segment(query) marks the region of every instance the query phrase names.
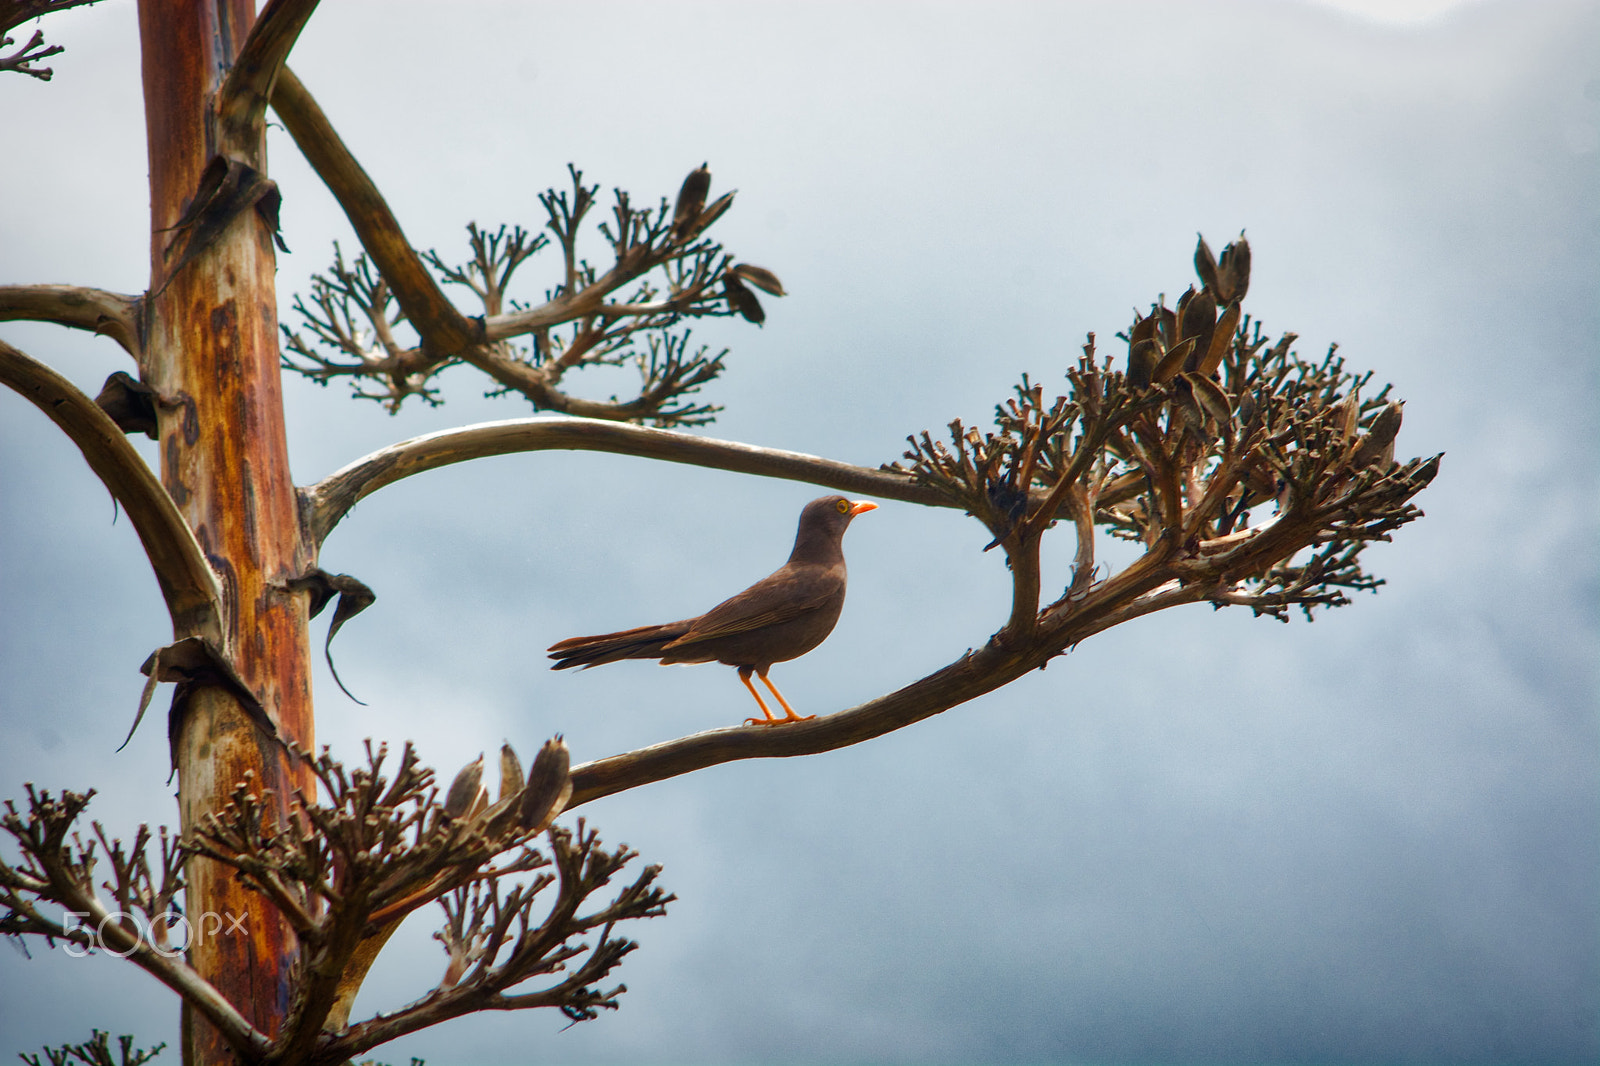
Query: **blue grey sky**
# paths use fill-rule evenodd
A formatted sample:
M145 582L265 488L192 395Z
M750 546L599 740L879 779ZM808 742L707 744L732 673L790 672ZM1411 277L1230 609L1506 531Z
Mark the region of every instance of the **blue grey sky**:
M1247 310L1315 356L1331 344L1406 400L1403 455L1447 454L1417 522L1368 554L1385 587L1307 625L1191 606L1111 630L1007 689L892 736L825 757L724 766L598 802L583 812L609 840L635 846L681 899L636 934L621 1011L566 1031L555 1013L466 1019L380 1050L381 1061L450 1064L663 1062L748 1063L1588 1063L1600 1058L1600 734L1597 718L1597 359L1600 343L1600 6L1592 2L901 4L461 4L327 3L290 60L422 247L460 254L467 222L542 224L537 195L576 162L590 179L654 200L703 160L739 200L716 230L738 257L776 270L790 291L760 328L719 319L695 335L734 354L706 397L728 408L707 434L874 465L899 457L906 434L986 417L1023 371L1053 387L1091 329L1111 352L1134 307L1187 287L1196 230L1217 246L1246 229L1256 258ZM730 669L629 663L555 675L541 653L555 639L695 614L781 563L811 488L612 456L542 453L436 470L362 502L325 545L323 566L367 581L379 600L338 637L340 674L367 706L349 702L318 665L318 740L355 759L363 737L408 741L446 774L507 738L526 754L559 731L581 761L739 720L750 702ZM74 451L32 407L4 393L0 414L0 797L39 786L101 789L91 813L119 832L174 819L160 714L117 754L143 683L136 667L171 632L132 531ZM135 293L146 285L148 197L133 4L113 1L49 19L55 81L1 80L0 282L72 282ZM850 528L851 599L831 640L773 675L800 710L827 714L899 687L982 643L1004 618L1008 582L981 526L958 514L889 503ZM176 1001L125 963L0 950L0 1056L109 1029L174 1042ZM446 374L447 404L397 415L294 379L286 383L294 471L306 484L385 444L437 428L528 413L461 370ZM284 195L280 307L354 237L284 135L275 130L270 163ZM357 1009L391 1007L432 987L445 965L426 915L410 919ZM6 322L0 335L93 391L128 359L108 341ZM555 278L553 257L523 267L529 300Z

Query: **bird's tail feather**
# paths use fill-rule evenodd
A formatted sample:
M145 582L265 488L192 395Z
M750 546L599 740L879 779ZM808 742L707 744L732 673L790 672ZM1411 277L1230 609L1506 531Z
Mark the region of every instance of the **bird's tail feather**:
M557 670L580 666L586 668L627 659L660 659L664 646L687 632L691 622L687 621L645 626L612 633L570 638L557 642L548 649L550 659L557 660L552 668Z

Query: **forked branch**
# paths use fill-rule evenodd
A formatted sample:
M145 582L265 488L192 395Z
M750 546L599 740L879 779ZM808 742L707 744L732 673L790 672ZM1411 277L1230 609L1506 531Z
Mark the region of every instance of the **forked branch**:
M262 125L274 83L279 76L290 51L317 5L317 0L269 0L258 15L220 91L216 107L221 133L221 151L242 158L251 158L260 150Z
M0 321L32 321L47 322L109 336L125 349L139 363L142 359L142 298L86 287L62 285L0 286Z
M302 84L287 69L280 77L272 100L286 127L346 212L365 250L348 268L338 250L331 273L314 278L311 301L295 301L309 336L285 326L284 366L326 385L332 379L351 379L357 397L377 399L394 411L410 396L441 403L432 381L447 366L464 362L486 374L502 393L517 393L539 409L585 417L693 426L709 422L719 408L687 399L723 372L723 354L689 346L685 320L737 314L759 324L766 315L754 290L784 296L782 283L766 269L736 262L704 233L732 206L732 192L706 204L711 177L704 165L688 174L673 206L640 207L618 189L609 217L594 228L610 247L613 264L603 270L579 256L579 235L596 204L598 188L569 166L571 188L541 193L547 233L531 237L521 226L491 231L468 225L471 259L457 266L433 250L420 255L409 246L392 212ZM639 392L631 399L591 400L572 394L565 382L577 369L632 365L640 374ZM508 286L518 267L548 244L560 248L562 277L535 306L511 298ZM431 266L443 282L471 289L483 314L469 318L451 304L426 267ZM397 341L397 325L416 331L416 344Z
M607 452L810 483L839 490L929 505L950 505L952 501L904 474L854 465L811 455L611 421L579 418L529 418L486 423L434 433L404 441L357 460L301 492L309 530L318 545L358 501L380 488L417 473L476 458L542 450L578 450Z
M0 73L11 71L29 75L43 81L49 81L53 75L52 69L35 66L37 62L63 52L64 47L56 45L45 46L43 31L35 31L26 43L10 54L3 54L3 50L15 42L8 32L26 22L50 13L96 2L98 0L0 0Z
M442 799L409 745L390 771L385 748L368 745L366 765L348 770L325 752L315 760L303 754L327 800L297 794L286 822L273 814L280 806L241 781L226 809L205 817L179 846L162 831L158 844L142 826L129 848L95 825L87 843L73 829L93 793L52 795L29 788L26 812L8 803L0 824L21 852L15 864L0 857L0 935L27 936L125 955L169 986L216 1026L241 1063L332 1066L408 1033L476 1011L555 1007L576 1022L613 1008L624 988L597 986L636 945L614 934L619 923L660 915L673 898L655 884L660 869L648 866L606 898L605 891L637 855L627 848L608 849L581 819L574 830L550 826L570 797L567 751L558 737L544 745L526 774L509 744L502 750L498 798L482 787L482 759L461 770ZM186 964L184 950L205 931L190 926L178 906L184 863L192 855L206 856L229 867L292 925L303 950L287 1013L274 1035L258 1030ZM349 1024L350 1005L377 953L406 914L438 902L447 920L438 935L447 955L437 987L414 1003ZM42 902L66 907L78 920L65 923L46 914ZM92 877L101 859L112 874L98 889Z

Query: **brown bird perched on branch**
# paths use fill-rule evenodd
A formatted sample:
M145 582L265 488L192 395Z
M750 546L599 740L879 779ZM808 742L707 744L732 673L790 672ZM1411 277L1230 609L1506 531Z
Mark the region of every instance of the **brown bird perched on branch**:
M675 622L559 641L548 649L556 670L579 666L586 668L625 659L657 659L663 664L718 662L734 666L764 715L746 720L748 725L766 725L809 720L815 716L798 716L766 674L774 663L794 659L814 649L831 633L839 617L846 593L846 571L841 538L854 517L877 507L873 502L854 502L840 496L828 496L810 502L801 513L794 547L785 566L701 616ZM774 718L750 678L758 675L786 712L783 718Z

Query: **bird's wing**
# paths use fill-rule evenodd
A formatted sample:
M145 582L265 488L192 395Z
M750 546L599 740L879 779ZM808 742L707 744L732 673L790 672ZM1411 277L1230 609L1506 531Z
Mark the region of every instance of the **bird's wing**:
M820 570L811 567L797 571L785 567L742 592L718 605L692 623L687 633L672 642L669 647L682 648L699 642L752 631L785 622L826 607L842 593L844 584L843 573L834 569Z

